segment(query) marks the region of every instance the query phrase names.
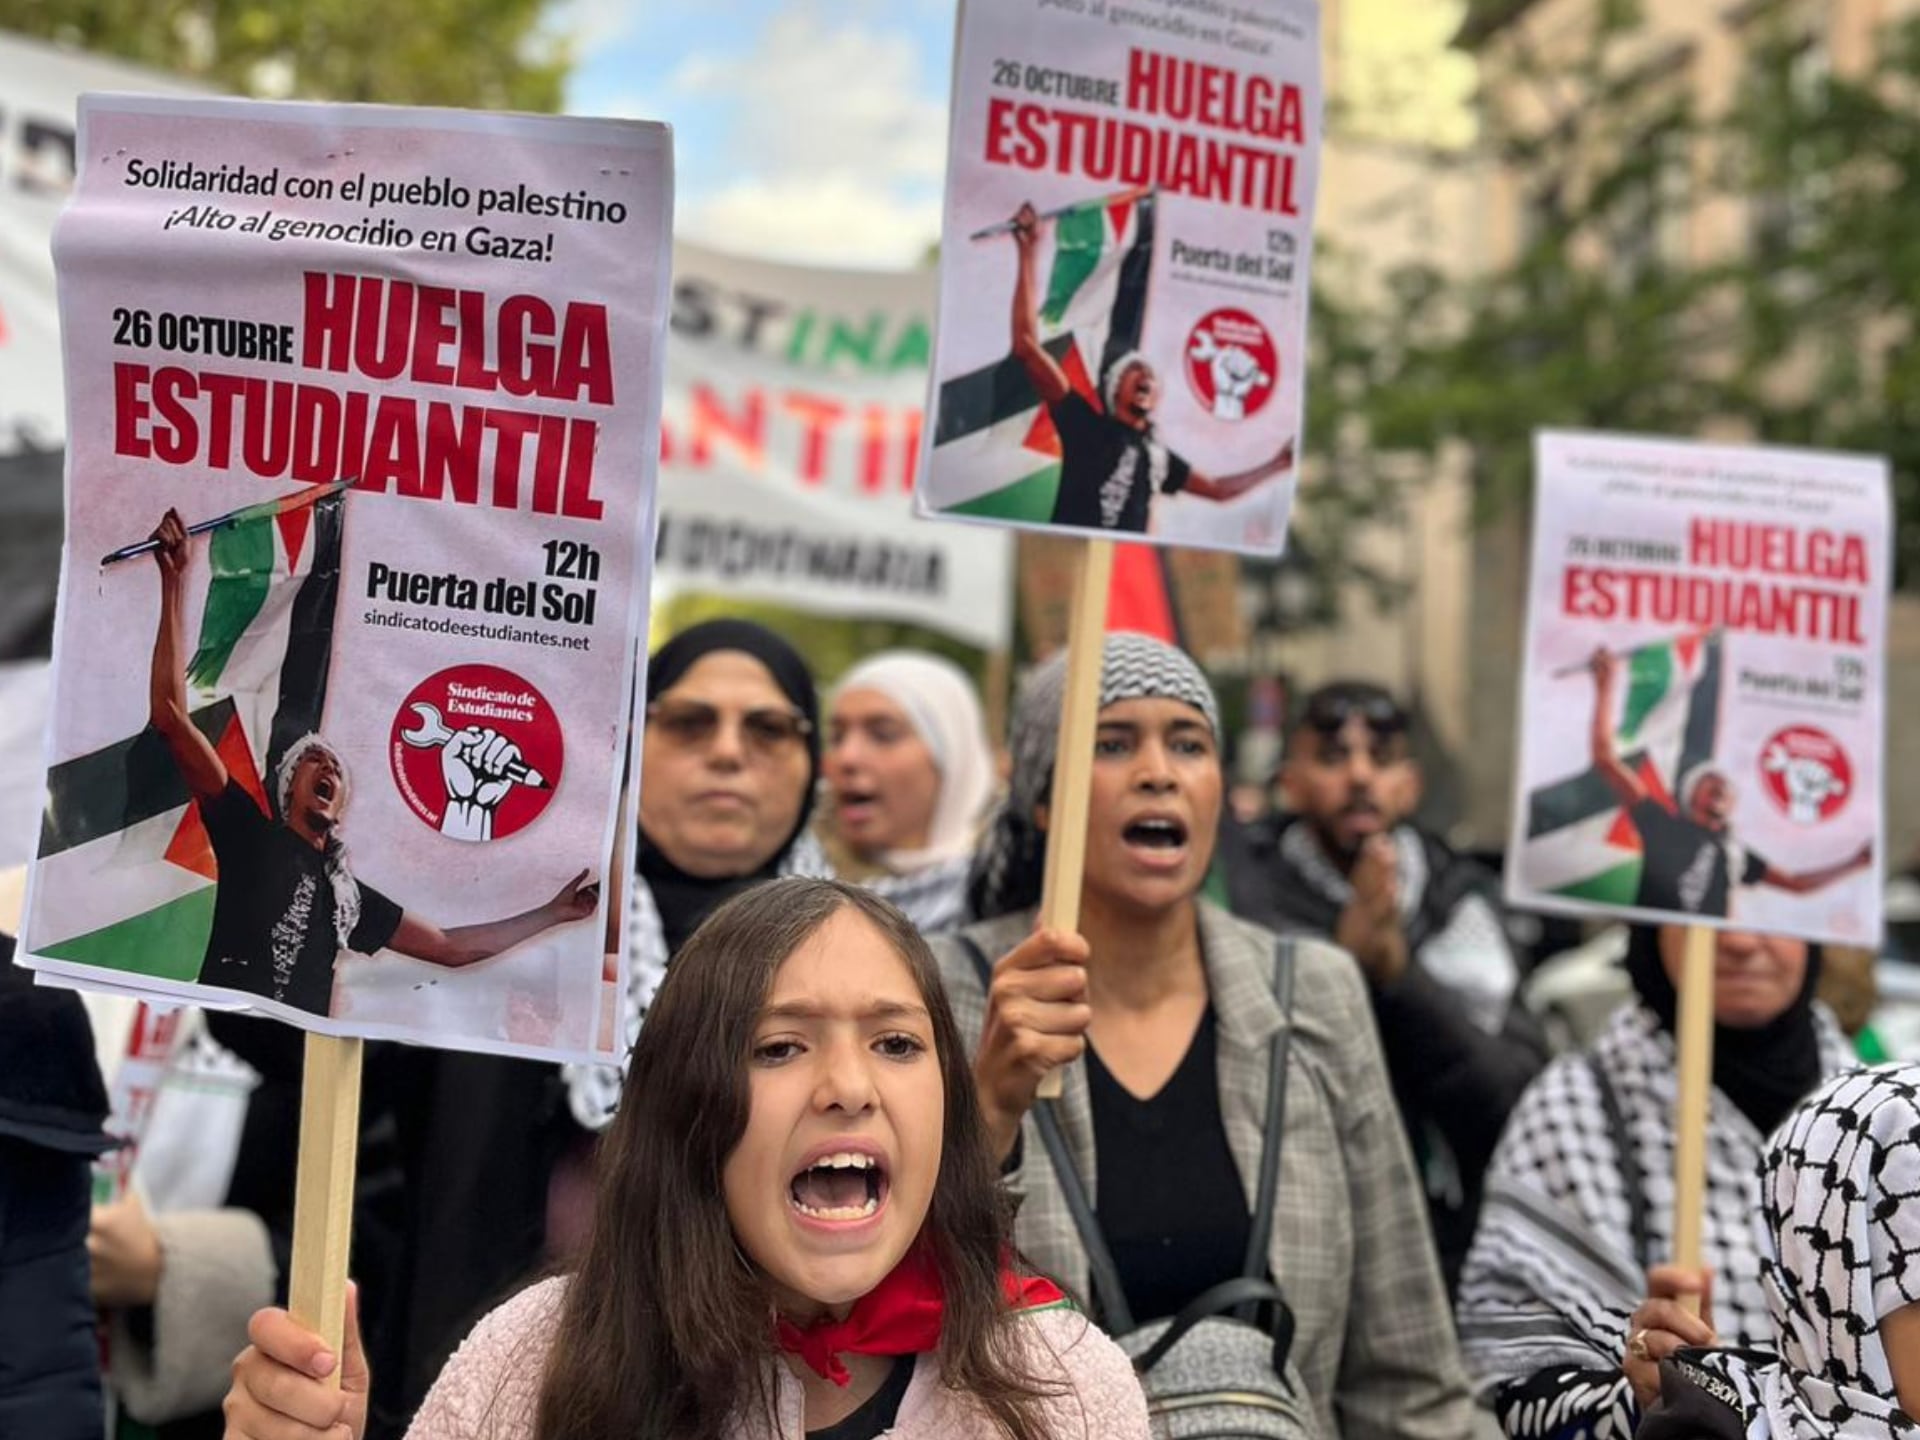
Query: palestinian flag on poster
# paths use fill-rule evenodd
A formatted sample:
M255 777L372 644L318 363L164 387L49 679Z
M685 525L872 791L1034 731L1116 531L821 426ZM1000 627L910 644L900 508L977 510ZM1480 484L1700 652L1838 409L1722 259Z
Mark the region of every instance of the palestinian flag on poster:
M1040 308L1040 337L1073 385L1096 409L1103 409L1098 382L1108 361L1140 346L1153 260L1155 196L1130 192L1091 201L1057 215L1049 226L1055 249ZM949 507L948 513L1035 523L1051 521L1060 472L1061 446L1055 427L1019 361L1010 354L994 364L942 383L939 392L932 461L947 474L969 476L971 498Z
M1713 756L1717 740L1722 667L1722 638L1718 631L1684 636L1639 647L1624 656L1625 695L1615 743L1623 765L1638 775L1650 796L1672 807L1683 776ZM1611 787L1596 770L1588 769L1573 777L1532 791L1528 797L1527 839L1522 858L1524 881L1535 891L1604 904L1633 906L1638 893L1643 858L1641 838Z
M178 770L158 733L146 730L50 769L27 945L33 954L169 981L197 980L211 924L217 870L209 838ZM270 815L269 777L288 744L320 726L327 688L344 516L344 486L322 486L218 518L192 573L209 576L201 628L187 671L192 721L215 747L235 781Z

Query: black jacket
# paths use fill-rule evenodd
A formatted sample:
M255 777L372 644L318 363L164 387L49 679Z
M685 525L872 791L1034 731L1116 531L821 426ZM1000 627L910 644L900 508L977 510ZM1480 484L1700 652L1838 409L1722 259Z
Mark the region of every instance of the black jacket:
M73 993L34 986L30 975L12 964L13 940L0 934L0 1356L0 1436L32 1436L39 1440L99 1440L104 1420L86 1242L91 1194L89 1159L112 1146L102 1128L108 1109L85 1009Z
M1548 1057L1544 1034L1528 1012L1511 1004L1500 1031L1491 1035L1474 1022L1459 997L1415 961L1392 986L1368 985L1395 1094L1425 1180L1437 1247L1451 1294L1471 1243L1485 1173L1509 1113ZM1244 827L1230 822L1221 843L1231 909L1278 932L1333 937L1341 910L1285 859L1280 840L1297 817L1275 817ZM1409 953L1416 956L1423 943L1445 929L1468 896L1479 895L1501 911L1494 876L1415 826L1426 856L1429 879L1419 909L1405 927Z
M0 1134L64 1153L94 1156L114 1146L103 1129L110 1108L96 1060L90 1024L80 998L72 992L35 985L31 973L13 964L14 940L0 934Z

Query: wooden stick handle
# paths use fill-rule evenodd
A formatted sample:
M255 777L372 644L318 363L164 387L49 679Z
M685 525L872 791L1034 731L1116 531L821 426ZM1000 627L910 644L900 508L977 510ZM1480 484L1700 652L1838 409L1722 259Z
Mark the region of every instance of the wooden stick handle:
M320 1336L334 1355L343 1357L348 1268L359 1119L359 1103L363 1041L308 1033L306 1044L288 1308L296 1321ZM344 1364L337 1364L325 1383L337 1389Z
M1678 1084L1675 1121L1675 1159L1674 1264L1697 1270L1703 1261L1702 1235L1706 1176L1706 1137L1710 1098L1714 1039L1715 931L1698 925L1687 927L1677 1015ZM1699 1296L1682 1297L1682 1304L1696 1315L1699 1310Z
M1078 925L1086 842L1091 773L1098 714L1106 619L1113 564L1113 542L1101 539L1081 540L1067 636L1067 668L1049 809L1048 838L1040 916L1042 927L1074 931ZM1043 1099L1057 1098L1062 1091L1063 1073L1057 1069L1043 1077L1037 1093Z

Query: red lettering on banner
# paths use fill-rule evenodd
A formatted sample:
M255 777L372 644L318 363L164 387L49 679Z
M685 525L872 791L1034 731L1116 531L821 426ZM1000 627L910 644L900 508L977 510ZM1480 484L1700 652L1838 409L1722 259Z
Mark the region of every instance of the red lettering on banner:
M611 405L614 397L607 307L591 302L568 302L557 316L552 304L539 296L509 295L493 308L483 292L447 289L373 277L311 272L306 273L302 364L311 369L360 374L380 382L406 378L416 382L545 399ZM451 363L445 353L450 345L457 352Z
M784 409L803 422L804 430L799 471L802 482L808 485L819 485L825 478L828 441L831 433L845 416L845 407L828 398L800 392L791 392L784 397Z
M292 478L308 483L347 477L373 492L598 520L605 506L592 492L599 428L595 421L499 408L421 402L405 395L344 392L310 384L122 363L114 366L115 453L177 465L198 464L217 471L238 467L263 479ZM486 464L485 445L493 437L492 464Z
M742 411L738 418L729 414L711 388L703 384L695 384L692 388L690 463L697 467L710 463L714 439L728 441L748 467L758 470L763 465L765 457L765 396L759 389L750 389L742 399Z
M1561 584L1562 611L1570 618L1645 623L1697 631L1722 628L1859 646L1866 644L1862 594L1814 586L1664 571L1605 569L1568 565Z
M1697 518L1689 526L1689 557L1692 564L1704 568L1721 568L1804 577L1849 584L1867 584L1869 574L1865 538L1856 534L1838 533L1822 528L1803 530L1797 527Z

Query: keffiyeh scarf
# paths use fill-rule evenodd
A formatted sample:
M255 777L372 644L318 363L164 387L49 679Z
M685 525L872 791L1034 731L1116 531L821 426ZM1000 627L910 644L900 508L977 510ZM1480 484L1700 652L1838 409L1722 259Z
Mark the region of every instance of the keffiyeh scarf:
M1920 1300L1920 1066L1905 1064L1851 1072L1828 1082L1790 1117L1771 1142L1762 1179L1761 1236L1764 1284L1775 1329L1779 1363L1756 1367L1741 1357L1712 1352L1692 1357L1700 1367L1725 1378L1740 1396L1750 1440L1909 1437L1920 1429L1900 1408L1889 1361L1878 1335L1880 1317Z
M1647 1254L1635 1254L1628 1194L1593 1067L1584 1055L1564 1057L1550 1065L1517 1105L1489 1170L1479 1230L1463 1273L1457 1315L1464 1357L1478 1387L1497 1396L1510 1384L1558 1374L1564 1384L1543 1383L1525 1404L1553 1415L1502 1414L1509 1434L1553 1435L1574 1407L1589 1412L1587 1431L1598 1440L1630 1436L1639 1413L1619 1368L1632 1313L1645 1295L1644 1270L1671 1253L1676 1062L1673 1041L1648 1009L1636 1004L1619 1011L1592 1051L1610 1081L1639 1168L1646 1205ZM1720 1335L1729 1344L1766 1346L1772 1330L1753 1219L1761 1200L1758 1173L1764 1139L1743 1113L1716 1090L1711 1097L1702 1260L1714 1273L1714 1316ZM1844 1037L1822 1006L1815 1011L1824 1074L1833 1074L1850 1063Z
M620 1066L567 1064L561 1068L567 1087L570 1112L578 1123L589 1130L602 1130L610 1123L620 1097L628 1056L668 968L670 953L660 912L650 889L637 875L633 877L627 916L629 971L623 1010L623 1035ZM808 833L800 836L779 862L778 875L830 879L833 873L818 842Z

